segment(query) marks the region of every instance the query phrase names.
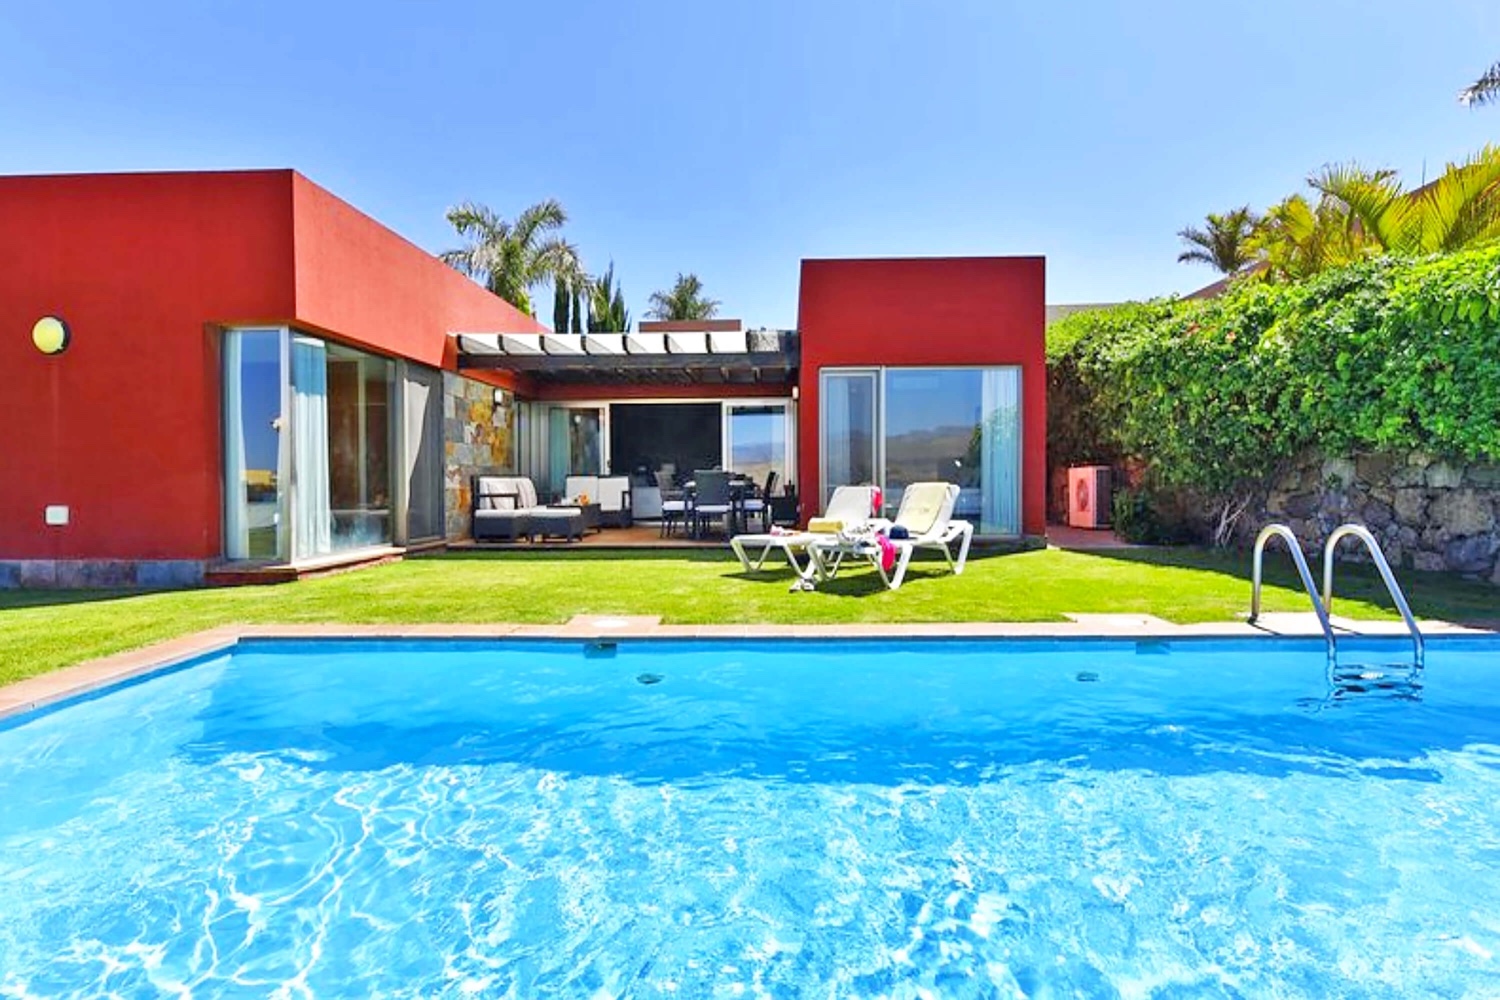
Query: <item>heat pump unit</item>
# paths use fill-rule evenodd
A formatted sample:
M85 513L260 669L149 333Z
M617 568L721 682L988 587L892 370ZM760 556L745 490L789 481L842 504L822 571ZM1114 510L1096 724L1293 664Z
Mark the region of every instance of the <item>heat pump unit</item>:
M1111 519L1111 469L1107 466L1082 466L1070 468L1068 472L1068 524L1072 527L1096 529L1109 527Z

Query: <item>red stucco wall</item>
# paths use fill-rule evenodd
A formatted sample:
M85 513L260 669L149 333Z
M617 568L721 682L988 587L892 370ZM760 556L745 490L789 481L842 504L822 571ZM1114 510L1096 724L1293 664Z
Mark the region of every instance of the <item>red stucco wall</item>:
M295 226L296 318L298 325L362 346L435 366L455 367L448 332L541 332L547 328L402 237L298 174L291 179ZM509 373L493 372L487 380L514 386Z
M275 322L293 311L291 173L283 172L0 177L0 558L204 558L217 554L219 529L217 339L205 331L205 322ZM60 315L72 325L72 346L61 356L43 357L29 341L32 324L46 314ZM52 503L71 507L71 525L44 527L43 508Z
M221 464L218 326L291 323L390 354L442 365L451 330L542 329L516 310L386 228L290 170L240 172L0 177L0 559L215 559L220 553ZM48 313L65 317L73 331L73 345L61 357L44 357L29 342L32 323ZM72 521L67 527L44 527L43 510L47 504L68 504ZM486 380L515 387L514 377L484 374Z
M798 458L804 518L819 501L819 370L829 366L867 366L1022 365L1023 457L1022 484L1023 531L1031 536L1044 534L1046 484L1045 261L1041 257L803 260L798 311L801 351Z

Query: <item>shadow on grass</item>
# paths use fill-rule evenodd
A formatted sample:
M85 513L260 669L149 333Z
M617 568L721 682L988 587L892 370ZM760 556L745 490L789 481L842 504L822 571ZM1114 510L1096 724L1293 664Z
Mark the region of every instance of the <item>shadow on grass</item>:
M585 562L681 562L707 563L734 561L733 553L726 546L722 548L686 549L645 549L595 548L584 547L564 548L519 547L504 549L457 549L421 555L410 560L424 562L463 561L542 561L565 560Z
M111 588L105 589L64 590L60 589L34 589L0 590L0 611L102 603L151 595L193 592L202 588L146 588L134 589Z
M1493 623L1500 615L1500 589L1481 581L1466 579L1451 573L1396 570L1397 580L1405 593L1414 613L1420 618L1436 618L1457 622ZM1214 573L1243 581L1248 608L1252 583L1252 564L1250 552L1213 550L1197 547L1176 546L1147 548L1074 550L1074 554L1123 562ZM1398 611L1373 563L1341 559L1336 565L1333 612L1337 613L1339 598L1352 599L1374 605L1394 616ZM1303 588L1290 557L1283 550L1268 551L1263 566L1265 584L1301 592ZM1321 586L1321 562L1309 561L1316 583Z

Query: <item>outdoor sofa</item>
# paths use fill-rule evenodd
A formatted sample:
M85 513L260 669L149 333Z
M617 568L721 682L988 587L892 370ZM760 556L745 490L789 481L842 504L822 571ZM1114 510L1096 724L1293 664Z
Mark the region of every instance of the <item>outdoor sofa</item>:
M525 476L474 476L471 491L471 533L475 541L516 541L526 539L556 537L574 540L582 537L585 525L583 509L575 506L548 506L540 504L534 484Z

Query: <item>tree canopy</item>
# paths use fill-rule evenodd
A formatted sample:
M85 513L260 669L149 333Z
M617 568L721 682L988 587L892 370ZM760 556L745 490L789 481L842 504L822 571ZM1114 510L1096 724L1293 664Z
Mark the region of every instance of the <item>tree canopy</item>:
M717 313L721 302L705 297L701 280L693 273L679 273L671 290L653 292L650 298L650 308L647 314L649 318L659 320L705 320L713 318Z
M446 217L460 237L467 241L465 246L442 253L442 260L478 281L529 315L535 315L530 292L547 282L582 287L587 280L576 248L558 233L568 219L564 208L556 199L548 199L526 208L513 222L506 220L485 205L467 202L449 210Z

